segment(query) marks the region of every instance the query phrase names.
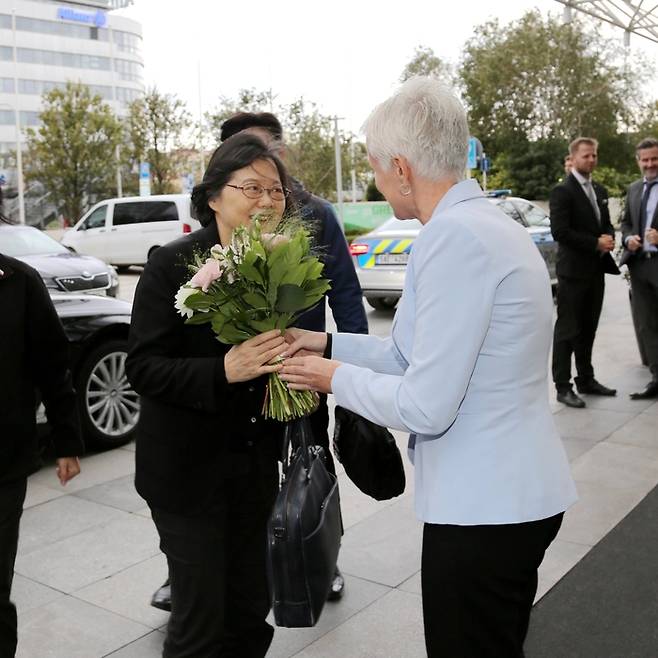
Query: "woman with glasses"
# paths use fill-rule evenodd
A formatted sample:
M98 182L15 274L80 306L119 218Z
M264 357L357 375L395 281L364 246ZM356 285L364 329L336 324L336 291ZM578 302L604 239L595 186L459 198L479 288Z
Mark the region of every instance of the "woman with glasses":
M175 293L190 275L187 264L217 243L228 244L235 227L250 223L256 214L268 211L280 219L286 209L287 177L283 165L261 140L252 135L237 135L223 143L213 155L201 183L194 188L191 202L203 228L159 248L147 263L138 285L133 309L127 370L131 383L142 399L136 446L136 489L149 505L169 567L172 607L163 653L164 657L197 656L263 658L270 644L274 630L265 620L270 608L265 566L266 524L278 487L279 425L260 415L268 374L280 367L267 364L284 350L284 340L279 331L270 331L231 348L218 341L209 325L186 325L174 306Z

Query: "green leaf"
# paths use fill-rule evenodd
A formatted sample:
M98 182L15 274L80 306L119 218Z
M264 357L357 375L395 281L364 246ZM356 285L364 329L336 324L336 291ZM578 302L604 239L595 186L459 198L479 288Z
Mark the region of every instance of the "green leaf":
M305 307L304 306L306 295L305 291L300 286L288 284L284 284L278 287L277 299L275 309L280 312L287 313L293 313Z
M244 301L253 308L260 309L268 307L268 301L265 295L255 291L251 291L246 293L243 297Z
M185 320L185 324L192 325L199 325L208 323L212 322L216 315L215 313L198 313L189 318Z

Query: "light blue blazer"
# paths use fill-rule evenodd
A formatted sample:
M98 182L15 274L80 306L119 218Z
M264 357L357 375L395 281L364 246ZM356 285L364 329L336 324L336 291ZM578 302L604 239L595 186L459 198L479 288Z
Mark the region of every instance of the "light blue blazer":
M407 269L405 286L389 339L353 334L334 334L331 357L343 362L331 379L336 403L382 425L410 432L410 456L415 465L416 512L421 520L431 523L467 525L517 523L546 518L563 511L578 499L568 462L549 407L547 369L552 333L552 301L547 268L526 230L488 201L475 181L467 180L454 185L445 195L415 241Z

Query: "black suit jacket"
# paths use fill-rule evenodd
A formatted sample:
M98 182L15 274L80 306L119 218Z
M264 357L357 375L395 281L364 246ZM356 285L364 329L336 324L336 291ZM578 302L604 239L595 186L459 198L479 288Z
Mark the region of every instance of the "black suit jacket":
M623 218L621 223L622 237L624 248L620 262L621 265L631 262L639 252L632 252L625 248L626 238L632 235L640 235L640 214L642 197L644 189L644 179L640 179L630 185L627 192ZM658 207L657 207L652 219L651 227L658 230Z
M39 467L39 454L36 425L37 389L45 406L57 458L78 456L84 453L69 363L69 344L45 286L38 272L24 263L0 254L0 349L0 485L19 480L33 472Z
M610 253L603 254L597 249L598 237L603 234L608 234L614 237L614 229L611 223L608 208L608 195L606 189L597 183L593 184L601 217L600 224L591 203L577 179L571 174L551 191L549 200L552 235L558 243L558 251L556 267L558 276L574 278L587 278L601 272L619 275L619 271Z
M174 297L180 286L192 276L187 267L195 253L205 252L219 241L216 224L212 224L161 247L154 253L145 267L135 294L126 366L130 382L141 397L141 409L136 442L136 489L151 506L178 513L194 514L206 510L213 500L216 491L226 477L246 475L249 467L248 451L258 450L269 465L279 455L282 426L274 421L265 421L261 414L267 377L236 384L227 384L224 368L224 357L230 347L219 342L209 325L186 325L174 306Z

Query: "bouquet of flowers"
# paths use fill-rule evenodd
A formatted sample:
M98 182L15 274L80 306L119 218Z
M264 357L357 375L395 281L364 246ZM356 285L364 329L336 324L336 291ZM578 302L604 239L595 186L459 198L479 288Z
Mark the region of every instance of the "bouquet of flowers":
M275 329L284 330L292 325L301 313L316 305L330 287L328 280L322 278L323 264L312 253L308 234L299 220L285 219L270 233L267 228L273 223L271 216L263 213L253 219L252 224L235 228L230 242L227 246L216 245L211 248L210 254L198 255L190 266L194 276L180 288L175 298L175 306L188 325L210 323L218 340L226 344L238 344L261 333ZM267 418L286 421L309 414L317 408L318 398L315 392L289 390L276 373L270 373L262 413Z

